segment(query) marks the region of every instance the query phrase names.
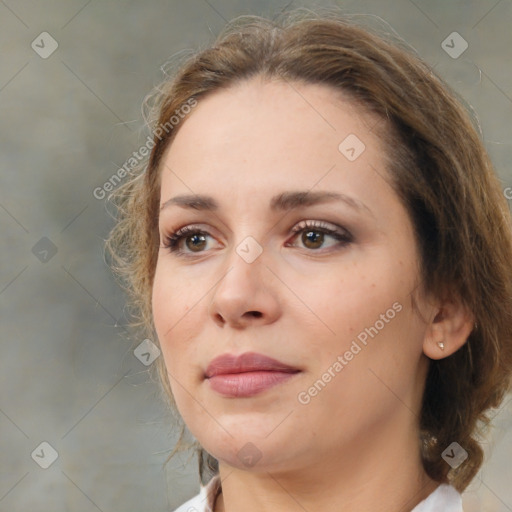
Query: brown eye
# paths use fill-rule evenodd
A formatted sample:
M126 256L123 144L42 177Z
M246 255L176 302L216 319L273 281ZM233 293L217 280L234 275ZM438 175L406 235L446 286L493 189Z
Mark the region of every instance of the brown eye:
M186 247L193 252L200 252L206 245L206 237L202 234L194 234L184 238Z
M317 252L321 252L317 250L325 246L326 242L329 238L335 241L325 248L348 245L348 244L353 241L352 235L346 230L336 226L335 230L322 222L316 221L304 221L291 230L297 235L301 234L300 239L301 245L307 249Z
M319 231L312 230L302 231L302 241L305 246L310 249L316 249L322 246L324 242L324 233Z
M169 249L169 251L178 255L204 252L204 250L207 245L207 238L211 235L193 226L187 226L165 237L164 249L165 248ZM185 244L181 244L184 240ZM181 246L185 245L185 249Z

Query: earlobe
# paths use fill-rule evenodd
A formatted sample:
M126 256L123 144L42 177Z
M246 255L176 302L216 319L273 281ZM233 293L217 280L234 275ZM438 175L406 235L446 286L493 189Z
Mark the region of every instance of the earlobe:
M455 349L455 345L448 345L442 340L436 339L426 335L423 346L423 351L425 355L431 359L437 360L442 359L450 355L456 351L461 345L456 348Z

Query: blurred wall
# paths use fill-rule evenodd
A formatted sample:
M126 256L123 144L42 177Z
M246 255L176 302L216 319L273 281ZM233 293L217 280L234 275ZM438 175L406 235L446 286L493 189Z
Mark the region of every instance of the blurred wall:
M195 462L179 456L162 468L176 438L170 416L159 397L158 388L133 350L142 340L128 339L125 330L124 298L103 261L103 241L112 225L103 200L92 193L114 174L147 137L140 114L141 100L162 77L160 68L173 54L208 43L229 18L242 14L272 15L288 6L340 5L347 13L370 14L382 18L462 94L479 115L487 147L503 182L504 193L512 200L512 117L511 33L512 5L511 0L414 0L315 2L255 0L155 0L151 1L49 0L39 2L0 0L0 219L2 252L0 258L0 511L169 511L199 491ZM464 497L466 511L512 511L511 469L512 443L512 408L510 400L497 414L486 463ZM452 32L461 34L447 44L441 45Z

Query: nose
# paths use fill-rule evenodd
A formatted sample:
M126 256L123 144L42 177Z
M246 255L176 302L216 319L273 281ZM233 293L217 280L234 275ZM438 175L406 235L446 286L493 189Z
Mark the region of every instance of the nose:
M268 260L265 250L253 261L249 262L233 249L233 253L229 259L226 270L214 288L213 295L208 311L209 315L218 326L223 327L229 326L236 329L242 329L254 325L265 325L276 321L281 314L281 307L278 295L278 281L267 265Z

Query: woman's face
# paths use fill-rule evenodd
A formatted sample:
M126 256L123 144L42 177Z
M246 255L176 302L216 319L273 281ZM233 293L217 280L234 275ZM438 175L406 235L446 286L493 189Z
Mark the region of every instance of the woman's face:
M386 179L384 152L392 157L392 148L385 147L374 130L379 122L325 86L251 80L203 98L185 120L162 162L159 229L161 239L153 290L154 320L176 404L189 429L207 451L226 464L244 469L281 469L336 464L342 455L355 454L365 445L408 434L415 427L428 363L421 348L426 328L412 308L411 295L418 286L418 255L409 216ZM187 225L190 229L172 250L166 247L166 238ZM209 196L204 202L173 199L183 195ZM282 365L268 365L254 353L279 361ZM212 370L211 361L223 355L233 357L220 363ZM234 357L248 353L253 353L237 363Z

